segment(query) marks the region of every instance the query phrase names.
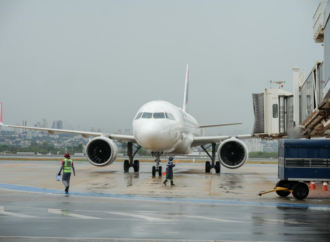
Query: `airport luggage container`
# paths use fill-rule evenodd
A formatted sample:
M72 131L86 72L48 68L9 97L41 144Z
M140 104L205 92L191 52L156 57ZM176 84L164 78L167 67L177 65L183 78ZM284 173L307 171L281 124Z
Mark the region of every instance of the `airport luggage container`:
M286 197L292 192L293 196L298 199L303 199L307 197L309 193L309 188L305 182L316 181L320 181L322 182L330 180L330 140L326 139L312 140L303 140L283 139L279 140L278 151L278 177L280 180L276 185L274 190L279 196ZM263 192L258 195L264 194Z

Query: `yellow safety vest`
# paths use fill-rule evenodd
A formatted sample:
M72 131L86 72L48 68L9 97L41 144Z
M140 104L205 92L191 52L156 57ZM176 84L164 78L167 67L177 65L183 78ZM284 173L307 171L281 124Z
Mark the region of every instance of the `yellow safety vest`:
M71 159L64 159L64 173L71 173L72 163L73 163Z

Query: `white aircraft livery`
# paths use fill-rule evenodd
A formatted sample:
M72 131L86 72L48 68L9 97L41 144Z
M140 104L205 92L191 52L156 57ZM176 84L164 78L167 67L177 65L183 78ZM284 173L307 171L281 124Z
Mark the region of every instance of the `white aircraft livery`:
M52 135L57 132L64 133L78 134L90 139L85 148L85 153L87 158L92 165L100 167L110 165L116 160L118 152L117 146L113 140L120 142L127 142L127 152L129 159L124 161L124 172L128 172L130 167L133 167L134 172L139 172L139 161L133 159L139 149L143 147L150 152L155 159L156 165L152 167L152 176L157 175L162 176L162 167L160 164L162 155L182 155L192 153L192 148L200 146L207 154L211 160L205 162L205 172L208 174L213 167L216 173L220 173L221 165L231 169L235 169L240 167L245 163L248 158L248 149L240 139L251 138L251 135L241 135L233 137L229 136L210 136L200 137L201 129L211 127L231 125L236 125L241 123L206 125L199 125L195 118L188 114L188 104L189 72L187 64L185 84L184 100L182 109L166 101L152 101L147 103L140 108L134 118L133 123L133 135L112 134L58 129L54 129L8 125L2 124L2 105L0 106L1 110L0 117L0 125L7 127L45 131ZM220 144L216 151L216 143ZM211 147L211 154L207 151ZM218 159L216 162L216 155Z

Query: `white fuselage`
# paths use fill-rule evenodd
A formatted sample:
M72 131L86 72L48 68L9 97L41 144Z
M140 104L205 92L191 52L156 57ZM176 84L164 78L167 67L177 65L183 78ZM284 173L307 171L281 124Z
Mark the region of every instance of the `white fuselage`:
M200 130L198 122L192 116L170 103L165 101L153 101L147 103L140 108L133 121L133 134L138 144L151 152L161 152L173 154L186 154L191 153L191 145L194 136L200 136Z

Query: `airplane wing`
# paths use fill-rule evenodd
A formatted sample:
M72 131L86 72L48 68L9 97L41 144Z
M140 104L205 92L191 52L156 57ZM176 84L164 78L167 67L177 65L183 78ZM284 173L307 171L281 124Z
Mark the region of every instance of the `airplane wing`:
M235 125L239 125L243 123L231 123L229 124L222 124L208 125L203 125L198 127L201 128L206 128L215 127L224 126Z
M116 140L120 142L127 142L136 143L135 137L132 135L112 134L102 133L98 132L78 131L73 130L55 129L46 128L34 127L19 126L11 125L4 125L4 124L0 122L0 125L11 128L15 128L26 129L34 130L45 131L52 135L56 133L64 133L80 135L85 138L101 136L105 136L111 139Z
M228 136L210 136L198 137L194 137L194 139L191 145L191 147L195 147L204 145L212 143L218 143L225 140L230 138L235 137L238 139L248 139L253 138L250 133L246 135Z

